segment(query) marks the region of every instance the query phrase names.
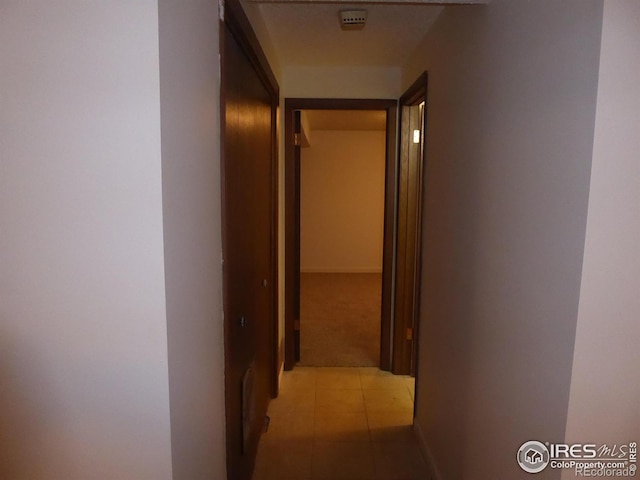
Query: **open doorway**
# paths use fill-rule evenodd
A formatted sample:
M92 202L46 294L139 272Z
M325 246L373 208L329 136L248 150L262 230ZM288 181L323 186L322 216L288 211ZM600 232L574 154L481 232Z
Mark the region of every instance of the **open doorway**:
M386 114L384 229L382 256L382 276L379 369L399 374L415 374L417 351L421 253L422 207L422 188L425 162L424 133L426 109L427 76L424 72L399 100L403 117L397 132L398 100L311 99L285 99L285 233L284 370L291 370L300 359L301 331L300 287L301 283L300 218L300 195L302 135L301 110L384 110Z
M380 362L381 305L384 220L386 137L386 110L301 110L300 115L301 124L300 147L300 354L298 366L378 367Z
M375 301L375 279L369 282L373 286L363 289L374 292L368 303L380 308L378 312L379 334L377 329L371 330L380 343L377 352L374 345L373 354L379 357L370 359L368 364L378 366L383 370L389 370L391 362L391 315L392 275L395 193L395 163L397 100L286 99L285 104L285 322L284 340L285 346L285 370L291 370L301 359L301 335L304 329L301 323L301 287L303 270L319 270L323 260L311 257L319 252L305 252L306 269L301 263L301 164L303 136L301 111L326 111L318 115L332 116L328 112L344 111L377 112L383 115L384 135L384 165L380 177L384 179L382 205L382 243L379 252L382 261L367 267L379 274L378 287L381 300ZM336 138L345 134L320 134L325 146L324 153L336 154ZM320 291L323 286L336 287L334 280L308 277L312 284L319 283ZM355 274L353 264L346 268L343 260L342 266L329 267L329 273L346 273L345 269ZM328 338L336 332L319 325L316 330L325 330ZM327 201L327 192L316 192L323 202ZM337 365L345 361L333 359L329 364L325 356L326 364ZM330 315L341 315L334 310ZM333 322L339 322L340 318L333 318ZM313 209L315 205L304 205ZM341 172L344 178L344 164ZM343 257L350 255L341 252ZM324 273L309 271L306 273ZM336 345L336 352L341 349ZM359 269L363 269L361 261ZM317 295L322 296L321 290Z

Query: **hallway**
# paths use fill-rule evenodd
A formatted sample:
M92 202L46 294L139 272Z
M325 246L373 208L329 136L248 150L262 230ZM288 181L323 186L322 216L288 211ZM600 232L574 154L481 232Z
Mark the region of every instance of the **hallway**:
M419 480L429 480L427 469L414 436L412 424L413 415L414 379L408 376L397 376L369 367L354 368L342 367L297 367L294 371L284 372L279 397L271 402L269 409L270 423L268 430L262 437L253 480Z

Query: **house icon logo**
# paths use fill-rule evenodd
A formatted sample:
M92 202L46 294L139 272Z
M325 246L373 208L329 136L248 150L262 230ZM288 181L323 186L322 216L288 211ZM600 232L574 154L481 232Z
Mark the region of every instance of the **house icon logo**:
M538 463L542 461L542 454L532 448L525 453L525 458L528 462L533 464Z
M537 441L526 441L519 449L517 455L517 460L519 465L525 472L532 473L539 473L548 465L550 457L549 451L545 445Z

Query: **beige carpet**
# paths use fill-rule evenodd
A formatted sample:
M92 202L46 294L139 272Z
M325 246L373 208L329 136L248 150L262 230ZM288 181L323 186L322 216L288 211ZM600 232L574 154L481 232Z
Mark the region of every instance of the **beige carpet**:
M379 366L381 282L381 274L305 273L301 273L301 358L299 364L309 366Z

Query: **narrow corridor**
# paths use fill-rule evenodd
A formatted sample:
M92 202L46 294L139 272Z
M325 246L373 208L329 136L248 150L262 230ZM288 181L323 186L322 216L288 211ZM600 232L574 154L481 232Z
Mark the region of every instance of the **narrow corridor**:
M375 368L319 367L298 367L292 371L284 373L279 398L272 401L269 408L270 426L262 438L257 459L254 480L428 480L429 475L412 428L414 388L414 379L407 376L395 376Z

